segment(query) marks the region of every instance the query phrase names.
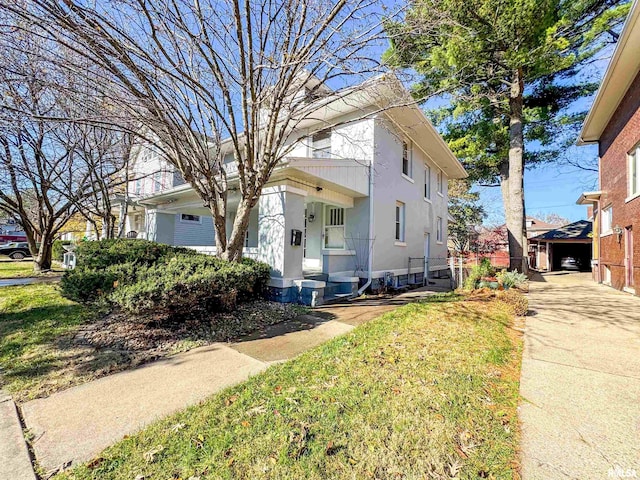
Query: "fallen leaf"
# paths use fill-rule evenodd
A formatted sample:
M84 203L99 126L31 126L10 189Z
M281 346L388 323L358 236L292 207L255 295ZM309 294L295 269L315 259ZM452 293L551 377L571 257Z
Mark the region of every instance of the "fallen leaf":
M236 395L231 395L233 396L229 397L225 400L225 404L226 406L230 406L232 404L238 399L238 396Z
M92 469L96 468L101 464L103 463L104 459L105 458L99 457L92 460L87 464L87 468Z
M279 386L279 385L275 387L274 390L277 394L278 393L282 390L282 386Z
M155 456L159 453L164 449L163 445L157 445L155 448L144 453L143 456L147 463L151 463L155 461Z
M177 432L185 427L185 424L183 423L177 423L171 427L170 431L175 433L176 432Z
M241 424L244 427L249 427L250 425L250 423L249 422L245 420L246 421L242 421Z
M270 458L269 456L269 462L274 465L277 463L276 457L275 459L272 455Z

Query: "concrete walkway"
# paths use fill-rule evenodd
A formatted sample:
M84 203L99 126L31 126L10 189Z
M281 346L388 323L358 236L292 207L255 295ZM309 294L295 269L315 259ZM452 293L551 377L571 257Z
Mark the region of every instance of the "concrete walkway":
M530 292L530 314L526 321L525 344L521 378L522 472L523 480L544 479L575 479L640 478L640 299L592 282L589 274L573 273L558 273L541 275L532 282Z
M51 471L71 463L89 460L106 447L158 419L197 403L228 386L238 383L268 367L270 363L287 360L330 339L348 332L357 325L399 306L435 293L432 288L416 290L390 299L358 299L350 303L322 307L293 321L273 326L259 333L232 344L216 344L196 349L135 369L114 374L22 405L22 413L26 426L34 438L32 444L38 464L46 471Z

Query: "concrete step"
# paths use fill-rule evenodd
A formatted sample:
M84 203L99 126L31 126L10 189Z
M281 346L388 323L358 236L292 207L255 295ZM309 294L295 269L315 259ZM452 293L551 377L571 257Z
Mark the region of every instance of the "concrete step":
M315 273L313 274L306 274L305 273L304 278L308 280L321 281L327 282L328 280L328 274L320 273Z

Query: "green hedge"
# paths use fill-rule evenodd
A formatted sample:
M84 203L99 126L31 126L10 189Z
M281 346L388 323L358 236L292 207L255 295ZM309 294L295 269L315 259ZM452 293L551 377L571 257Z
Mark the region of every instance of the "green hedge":
M63 245L69 245L73 242L69 240L55 240L52 245L52 260L63 261L63 256L65 252Z
M78 267L99 269L109 267L117 264L132 263L138 265L150 265L156 263L163 257L181 253L189 255L200 255L196 252L187 248L176 247L140 239L108 239L108 240L80 242L76 250Z
M237 262L229 262L184 248L172 247L142 240L107 240L98 242L86 242L80 245L76 251L78 256L76 269L66 272L61 281L62 292L65 297L84 303L105 300L133 314L164 313L175 316L218 310L230 310L237 304L261 296L265 293L270 272L269 265L248 259Z

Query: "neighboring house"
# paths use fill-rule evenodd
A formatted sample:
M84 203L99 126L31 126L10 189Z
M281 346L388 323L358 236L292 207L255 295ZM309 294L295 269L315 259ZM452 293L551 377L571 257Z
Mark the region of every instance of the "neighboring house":
M298 139L290 153L275 170L251 215L244 251L245 256L267 262L272 268L271 297L281 301L300 301L300 291L308 304L312 294L317 305L335 294L353 294L359 287L368 286L374 290L384 285L395 287L423 283L426 268L434 278L447 270L447 179L466 177L464 169L417 105L402 106L380 113L362 114L377 110L374 100L379 93L367 95L367 89L380 86L368 81L365 85L324 103L318 115L322 120L305 121L304 130L292 132L291 137ZM142 148L132 161L137 173L146 177L128 186L136 205L128 208L127 235L175 245L189 246L208 253L215 253L215 232L210 212L190 186L151 148ZM239 197L229 190L227 226L231 230ZM221 149L229 151L228 173L232 189L236 167L232 160L231 145L223 142Z
M528 248L529 258L529 264L531 268L539 270L549 270L549 264L547 261L549 253L545 244L540 244L536 242L529 242ZM530 239L548 232L560 226L547 223L533 217L527 216L526 219L526 230L527 238Z
M529 238L530 250L536 256L532 259L532 263L539 271L554 271L568 269L590 270L592 255L592 222L588 220L581 220L573 223L549 230L536 236Z
M637 293L636 285L640 285L640 56L640 8L637 0L633 4L602 82L582 129L578 143L582 145L596 143L599 150L599 190L583 193L578 200L578 204L593 206L594 223L593 262L593 276L595 280L631 293Z

